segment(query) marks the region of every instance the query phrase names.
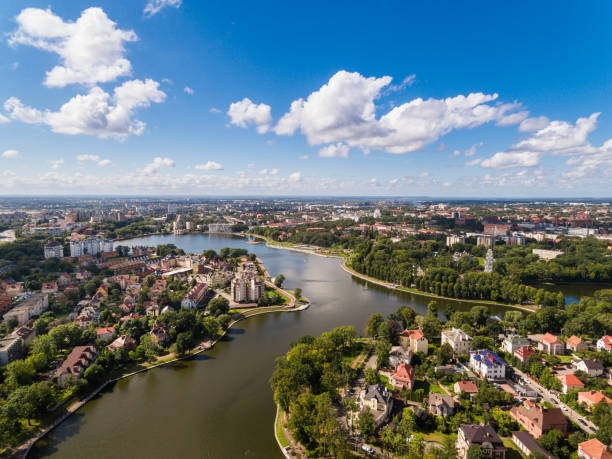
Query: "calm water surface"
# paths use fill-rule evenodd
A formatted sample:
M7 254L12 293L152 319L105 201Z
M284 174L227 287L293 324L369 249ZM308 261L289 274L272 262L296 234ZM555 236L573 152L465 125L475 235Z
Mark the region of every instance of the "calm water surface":
M334 327L349 324L362 331L369 316L376 312L387 314L406 304L421 314L426 311L427 298L388 290L352 277L341 269L339 260L266 247L246 244L244 239L213 235L149 236L122 242L125 245L152 245L172 243L188 252L199 253L205 249L218 250L223 247L244 248L259 255L272 276L282 273L286 278L285 286L291 290L299 286L311 301L311 308L301 312L277 312L254 317L241 322L213 349L190 360L162 367L118 382L87 404L36 445L30 457L85 458L235 458L242 457L265 458L283 458L272 433L275 410L268 381L273 370L275 358L285 353L292 341L305 334L317 335ZM448 300L443 306L465 309L470 307Z

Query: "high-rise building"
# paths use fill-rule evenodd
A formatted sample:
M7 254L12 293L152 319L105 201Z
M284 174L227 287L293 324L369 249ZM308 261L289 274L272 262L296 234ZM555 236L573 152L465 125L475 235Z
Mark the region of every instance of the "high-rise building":
M112 252L114 248L114 241L110 239L101 239L93 237L90 237L83 240L78 240L70 241L70 256L78 258L86 254L94 256L104 252Z
M63 245L56 241L52 241L44 246L44 258L47 259L55 257L56 258L61 258L64 256L63 251Z
M488 248L485 260L485 265L484 272L491 273L493 269L493 265L494 261L493 252L490 248L489 250Z
M232 299L236 302L256 302L265 295L265 286L262 278L248 274L243 274L234 278L231 283L231 287Z

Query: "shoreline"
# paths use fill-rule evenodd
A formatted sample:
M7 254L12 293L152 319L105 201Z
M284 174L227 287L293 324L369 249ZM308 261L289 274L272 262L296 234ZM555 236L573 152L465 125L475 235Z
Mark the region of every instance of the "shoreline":
M309 302L297 307L275 306L271 306L251 309L242 313L243 317L233 320L218 338L211 342L209 347L205 348L199 348L201 344L192 349L189 354L133 371L109 380L103 383L84 399L70 406L67 411L50 425L46 427L38 434L34 437L30 438L19 447L8 457L13 458L21 458L25 459L30 452L34 445L80 409L109 385L118 381L176 362L189 359L202 353L213 349L216 344L225 337L233 326L240 322L255 316L275 312L297 312L307 310L310 306Z
M393 291L403 292L435 299L447 300L486 306L496 306L517 309L532 313L537 311L526 306L507 304L483 300L479 300L461 299L441 296L430 293L410 290L402 287L398 287L393 284L373 278L363 274L359 273L346 265L347 260L345 259L341 264L342 269L346 272L365 281L381 286Z

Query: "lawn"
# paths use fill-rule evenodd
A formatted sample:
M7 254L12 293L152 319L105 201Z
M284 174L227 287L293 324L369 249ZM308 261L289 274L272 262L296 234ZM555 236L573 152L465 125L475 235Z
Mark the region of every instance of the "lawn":
M342 352L342 357L343 361L350 364L354 361L357 356L366 351L367 347L365 343L361 342L354 342L350 348Z
M429 387L429 391L443 394L447 394L446 393L438 384L430 384Z
M423 434L423 437L424 441L429 442L433 442L437 443L441 445L444 445L444 441L452 435L448 434L444 434L444 433L438 431L434 431L434 432Z
M275 427L277 436L282 447L284 448L289 445L289 443L283 431L282 427L284 423L285 417L285 413L277 407L279 411Z
M506 459L522 459L522 455L517 447L514 443L511 437L501 437L505 447L507 448L506 455L505 454Z

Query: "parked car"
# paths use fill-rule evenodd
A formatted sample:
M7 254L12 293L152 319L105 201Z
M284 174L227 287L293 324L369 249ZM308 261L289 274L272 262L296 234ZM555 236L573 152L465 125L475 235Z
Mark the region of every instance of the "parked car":
M361 449L369 454L374 454L375 452L374 448L372 446L365 444L364 443L361 447Z

